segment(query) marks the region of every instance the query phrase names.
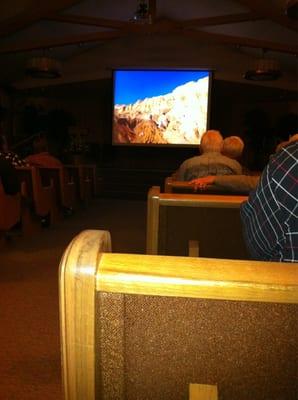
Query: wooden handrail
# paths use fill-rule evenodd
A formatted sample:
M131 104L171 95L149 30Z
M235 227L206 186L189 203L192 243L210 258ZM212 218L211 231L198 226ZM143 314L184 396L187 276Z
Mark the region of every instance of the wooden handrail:
M298 265L289 263L251 261L247 260L230 260L184 257L108 253L101 255L98 267L100 272L97 276L96 288L100 291L146 295L203 298L227 300L272 302L285 303L298 303Z

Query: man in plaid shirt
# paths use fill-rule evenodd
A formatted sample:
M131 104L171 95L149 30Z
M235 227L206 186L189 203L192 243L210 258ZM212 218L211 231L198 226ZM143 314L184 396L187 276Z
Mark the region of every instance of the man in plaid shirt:
M248 201L241 206L241 215L243 226L245 240L249 251L254 259L272 261L298 262L298 221L297 217L298 203L298 141L291 143L272 156L268 164L263 172L257 187L250 195Z

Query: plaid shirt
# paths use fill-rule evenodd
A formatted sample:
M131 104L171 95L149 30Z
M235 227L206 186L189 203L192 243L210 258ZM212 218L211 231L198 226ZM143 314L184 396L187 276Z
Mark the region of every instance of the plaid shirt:
M241 207L241 215L243 226L245 240L249 251L254 259L262 260L296 262L298 261L298 222L297 218L298 202L298 142L293 142L280 150L277 154L273 155L263 172L256 190L252 192L247 202L243 203Z

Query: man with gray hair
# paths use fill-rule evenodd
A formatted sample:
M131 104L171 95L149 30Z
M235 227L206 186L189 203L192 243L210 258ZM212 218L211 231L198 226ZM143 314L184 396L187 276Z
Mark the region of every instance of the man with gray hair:
M238 160L241 158L243 151L244 147L244 143L242 139L238 136L229 136L224 139L223 142L222 150L222 154L228 157L233 159Z
M209 130L203 134L200 147L202 154L188 159L183 162L176 173L176 179L178 180L187 181L209 175L233 175L242 173L242 167L237 161L225 156L226 155L221 154L223 143L223 138L219 131L213 130Z

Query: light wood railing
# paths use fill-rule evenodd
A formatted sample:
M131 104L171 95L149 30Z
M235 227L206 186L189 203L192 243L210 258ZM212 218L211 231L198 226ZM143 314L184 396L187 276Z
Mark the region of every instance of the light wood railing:
M65 400L97 400L95 363L97 343L95 337L95 325L96 305L96 293L128 294L168 298L172 297L179 298L208 299L238 302L298 304L298 264L270 262L260 262L244 260L229 260L130 254L111 254L111 241L109 233L104 231L85 231L75 237L66 250L60 263L60 313L62 358ZM121 399L121 394L114 397L104 397L108 399ZM114 386L113 391L120 382L108 382ZM111 308L109 312L112 319L113 312Z

